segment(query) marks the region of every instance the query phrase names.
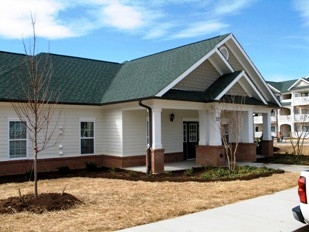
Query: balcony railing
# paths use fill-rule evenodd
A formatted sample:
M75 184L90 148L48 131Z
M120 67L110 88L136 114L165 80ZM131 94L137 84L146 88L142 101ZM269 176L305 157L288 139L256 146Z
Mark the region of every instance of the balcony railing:
M254 119L254 124L262 124L263 122L263 116L255 116ZM275 116L271 116L271 122L274 123L276 122L276 117Z
M293 100L293 104L296 105L309 105L309 97L295 97Z
M300 122L298 123L303 122L309 122L309 114L297 114L296 116L295 114L293 118L291 115L280 115L278 119L279 119L279 122Z

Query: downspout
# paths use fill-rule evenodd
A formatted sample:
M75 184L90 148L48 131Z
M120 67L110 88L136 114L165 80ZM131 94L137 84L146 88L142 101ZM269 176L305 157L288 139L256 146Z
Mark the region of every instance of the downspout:
M146 172L148 174L152 173L151 172L151 149L153 137L152 134L152 108L149 106L143 104L141 99L139 102L139 104L140 106L146 108L148 111L149 121L148 125L149 137L149 143L147 147L147 160L148 160Z

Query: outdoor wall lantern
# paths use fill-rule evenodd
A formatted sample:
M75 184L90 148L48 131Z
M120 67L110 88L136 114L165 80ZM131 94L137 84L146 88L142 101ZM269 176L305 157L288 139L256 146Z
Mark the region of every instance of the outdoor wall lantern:
M173 122L173 121L175 117L176 116L172 113L171 115L170 113L170 121Z

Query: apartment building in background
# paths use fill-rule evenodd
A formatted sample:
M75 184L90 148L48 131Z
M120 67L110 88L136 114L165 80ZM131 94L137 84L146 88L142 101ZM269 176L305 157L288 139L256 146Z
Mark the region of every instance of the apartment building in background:
M276 109L275 107L271 112L271 133L274 138L282 138L297 137L297 134L301 134L307 138L309 138L309 76L297 79L279 82L267 81L267 83L278 99L282 104L282 108ZM263 132L263 123L262 116L258 114L254 114L255 134L256 139L261 137Z

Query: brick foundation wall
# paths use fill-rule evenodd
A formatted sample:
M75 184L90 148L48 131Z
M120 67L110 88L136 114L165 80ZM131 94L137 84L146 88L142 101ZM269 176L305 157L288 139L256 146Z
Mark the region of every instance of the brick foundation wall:
M67 157L56 158L46 159L38 159L37 164L38 172L45 172L58 171L58 167L68 166L71 170L78 169L82 169L86 168L86 162L90 162L94 163L99 167L111 167L120 168L138 166L146 166L146 155L133 156L123 157L119 157L107 155L87 155L89 156ZM33 164L33 160L14 160L10 161L6 161L0 162L0 176L24 174L32 169ZM183 152L165 154L163 149L163 163L182 161L183 159ZM157 171L163 167L156 167L155 170Z
M196 164L200 166L212 166L217 167L224 166L225 164L225 159L224 157L225 151L223 146L215 146L203 145L200 145L196 146Z
M175 153L166 153L164 157L164 162L166 163L177 162L182 161L184 160L184 156L183 152L179 152Z
M99 167L103 167L102 156L81 156L77 157L73 157L45 159L37 159L37 172L46 172L57 171L59 167L67 166L71 169L84 169L86 166L85 162L91 162L95 163ZM24 174L32 169L33 164L33 160L15 160L11 161L0 162L0 176L11 175Z
M252 162L256 161L256 144L254 143L239 143L236 155L236 161L239 162Z
M267 141L263 140L262 142L261 140L261 151L262 155L267 156L273 156L273 141L271 140L272 141Z

